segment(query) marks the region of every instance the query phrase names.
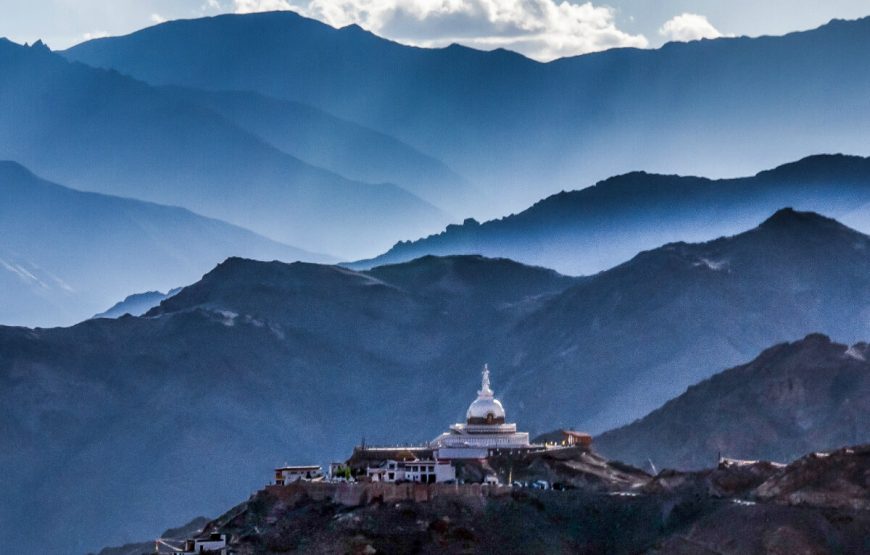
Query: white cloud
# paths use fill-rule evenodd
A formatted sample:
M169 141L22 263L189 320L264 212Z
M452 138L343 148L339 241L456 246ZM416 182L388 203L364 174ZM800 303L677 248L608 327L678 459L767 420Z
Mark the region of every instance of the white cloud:
M706 16L688 13L684 13L675 17L668 21L660 28L659 33L669 41L687 42L706 38L710 39L723 36L710 22Z
M150 19L153 23L158 24L163 23L167 21L167 19L157 13L153 13L150 15Z
M284 0L234 0L235 8L237 13L248 13L268 11L275 11L288 10L292 9L292 5L288 2Z
M234 0L235 11L239 13L290 9L337 27L355 23L379 35L408 44L431 47L445 46L454 42L486 50L501 47L517 51L540 60L546 60L623 46L648 47L648 40L642 35L633 35L616 28L614 9L589 2L581 4L555 0Z
M106 31L96 31L94 32L87 32L82 35L83 39L87 41L90 40L108 37L111 34Z

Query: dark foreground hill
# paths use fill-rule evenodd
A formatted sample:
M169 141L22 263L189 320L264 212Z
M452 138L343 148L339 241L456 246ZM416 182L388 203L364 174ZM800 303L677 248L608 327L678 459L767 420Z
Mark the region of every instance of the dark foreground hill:
M427 258L365 272L311 264L261 263L231 258L141 318L97 319L64 329L0 328L0 419L4 449L0 450L0 476L10 484L0 506L0 536L51 551L78 552L145 538L198 514L213 514L262 486L274 464L342 461L363 437L370 443L427 441L463 417L478 385L480 365L490 362L494 389L506 406L508 418L532 434L570 425L596 433L633 421L721 369L750 360L764 348L817 330L851 342L870 336L866 317L870 295L870 238L817 215L783 210L750 232L704 244L673 244L641 254L626 264L592 277L577 279L509 261L472 257ZM36 521L58 532L48 538L35 538L28 532Z
M834 343L822 335L812 335L802 340L769 348L751 363L728 370L689 388L686 392L645 417L629 425L606 433L596 438L596 448L610 457L644 467L650 460L659 468L689 469L706 467L719 455L741 459L788 461L805 452L870 441L870 365L867 361L868 348L865 343L850 346Z
M556 194L540 201L520 213L482 223L470 219L461 225L450 225L441 233L413 241L402 241L381 256L348 265L362 270L380 264L401 262L428 254L441 255L471 253L506 257L526 263L546 266L573 275L595 273L625 261L638 252L674 241L702 241L736 233L752 226L783 206L815 211L840 220L864 232L870 231L866 207L870 201L870 158L820 154L749 177L719 180L635 172L610 178L589 188Z
M200 216L183 209L99 194L76 191L41 179L14 162L0 162L0 323L33 326L69 325L87 318L133 290L151 287L169 288L195 281L218 261L239 254L256 259L326 261L330 258L275 242L242 228Z
M542 491L493 487L372 484L301 484L264 489L205 526L203 533L226 533L232 548L239 554L294 553L457 553L707 554L740 555L751 553L861 553L866 551L870 512L866 473L870 471L870 447L862 446L804 458L786 467L768 464L730 465L692 474L669 473L615 494L582 487L565 491Z

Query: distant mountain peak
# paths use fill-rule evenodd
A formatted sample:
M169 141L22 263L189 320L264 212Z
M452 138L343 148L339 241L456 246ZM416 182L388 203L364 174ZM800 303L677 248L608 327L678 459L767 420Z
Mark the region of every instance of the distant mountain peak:
M773 229L784 228L793 229L794 227L817 226L821 225L828 226L846 227L835 220L810 211L798 211L790 207L786 207L777 211L760 225L759 228L764 229Z
M830 178L830 172L835 169L840 177L847 172L857 174L861 172L865 174L870 165L870 158L839 153L819 154L808 156L796 161L780 165L772 169L759 172L755 176L761 178L781 179L785 178L798 179L805 181L809 178Z
M8 177L12 176L17 177L26 177L35 178L35 175L28 169L19 163L11 160L0 160L0 175Z
M40 39L39 39L31 45L30 44L30 49L41 50L49 52L52 50Z

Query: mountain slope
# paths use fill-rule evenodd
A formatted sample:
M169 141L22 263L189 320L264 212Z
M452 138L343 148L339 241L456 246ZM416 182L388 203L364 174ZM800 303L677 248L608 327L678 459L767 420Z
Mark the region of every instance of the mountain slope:
M779 37L735 38L668 44L657 50L618 49L541 64L507 51L481 52L457 46L440 49L411 48L381 39L355 26L336 29L289 12L223 16L165 23L122 37L92 40L68 50L66 56L100 67L110 67L152 83L229 90L252 90L274 97L306 103L396 137L440 159L494 196L467 216L490 217L524 206L543 196L639 168L653 172L721 176L745 175L817 152L867 153L870 73L862 55L870 46L870 20L834 21L818 29Z
M736 236L698 244L675 243L642 253L628 262L583 281L546 302L544 306L519 322L509 333L513 345L496 359L513 376L511 383L540 405L531 422L558 422L597 433L631 421L651 411L695 383L729 367L745 362L768 346L816 331L853 343L870 336L865 299L870 292L870 238L822 216L783 209L756 228ZM572 419L564 421L565 407L571 407Z
M5 123L0 129L0 158L15 159L47 178L76 188L180 206L251 229L272 238L321 252L332 252L342 256L374 250L378 244L389 245L397 234L430 228L444 218L437 209L395 185L359 183L307 164L283 152L213 112L118 74L70 62L40 46L24 47L0 40L0 117ZM373 217L384 225L370 226Z
M713 180L694 177L655 175L639 172L613 177L586 189L562 193L546 198L520 213L480 224L472 220L449 226L442 233L415 241L402 241L380 257L349 264L353 268L367 268L379 264L400 262L428 254L438 255L472 253L508 257L525 263L547 266L569 274L591 274L611 267L628 259L638 252L674 241L702 241L736 233L753 225L783 206L816 211L832 217L845 216L848 223L865 232L870 232L870 221L861 207L870 201L870 158L836 155L818 155L741 179Z
M18 164L0 161L0 323L23 325L67 325L87 318L133 289L153 286L165 288L194 281L217 262L231 255L243 254L253 258L324 261L329 258L274 242L244 229L193 214L187 210L98 194L75 191L40 179Z
M296 102L280 100L249 92L214 92L173 87L169 91L177 98L183 98L189 103L208 108L287 153L316 166L328 169L349 178L371 183L395 183L436 206L462 214L475 192L468 182L440 162L387 135L335 117L315 108Z
M739 459L789 461L804 452L825 450L867 442L870 438L870 368L867 345L863 343L851 347L833 342L825 336L811 335L802 340L769 348L750 363L727 370L689 388L686 392L634 423L598 436L595 441L597 449L611 457L644 466L649 459L660 468L697 469L711 465L719 454Z
M70 552L147 537L198 514L213 514L260 487L274 463L340 461L363 436L368 444L426 441L461 419L478 386L480 366L487 361L493 370L493 387L513 421L531 434L569 425L596 433L633 421L712 374L750 359L767 346L818 331L852 342L870 336L870 238L815 214L782 210L750 232L702 244L672 244L641 254L621 266L588 278L566 278L548 270L478 257L425 258L362 273L336 266L252 262L233 257L141 318L95 319L67 329L0 328L0 437L15 448L0 449L0 475L14 483L0 508L0 534L23 546L34 540L26 533L34 517L52 529Z

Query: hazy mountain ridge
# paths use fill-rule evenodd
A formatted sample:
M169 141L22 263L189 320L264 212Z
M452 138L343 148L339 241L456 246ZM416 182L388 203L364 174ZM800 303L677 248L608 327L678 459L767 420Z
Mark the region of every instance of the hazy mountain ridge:
M168 288L195 281L217 261L234 254L244 253L251 258L327 261L331 258L278 243L247 230L216 220L203 217L184 209L100 194L76 191L41 179L16 162L0 162L0 283L0 322L11 324L49 325L70 324L83 320L133 289L154 286Z
M44 176L78 188L180 206L239 225L276 239L313 250L346 256L392 243L397 232L430 229L446 220L444 213L394 184L365 184L307 164L283 152L212 111L114 72L92 68L38 47L27 48L0 40L0 113L5 123L0 129L0 157L17 160ZM373 217L383 225L370 226Z
M316 108L296 102L275 99L254 93L235 91L206 91L170 87L171 94L203 107L207 107L287 153L316 166L328 169L349 178L371 183L395 183L436 206L449 211L466 209L468 201L476 195L472 185L441 162L389 136L338 118Z
M817 155L745 178L723 180L652 174L636 172L610 178L589 188L556 194L540 201L522 212L483 223L468 219L462 226L450 225L443 232L419 240L401 242L381 256L348 264L349 267L364 269L379 264L400 262L428 254L440 255L477 253L489 256L503 256L529 264L543 265L568 274L591 274L614 266L645 250L673 241L702 241L736 233L755 224L783 206L816 211L845 221L860 230L870 231L870 221L864 212L870 200L870 158L838 155Z
M129 314L133 316L141 316L158 305L165 299L178 293L182 288L175 288L165 293L158 291L151 291L129 295L124 299L116 303L105 311L93 316L93 318L117 318Z
M7 440L17 447L0 454L0 473L16 482L0 521L25 531L27 517L34 514L79 550L137 540L197 514L213 514L262 485L274 463L340 460L363 435L369 443L426 441L462 417L477 387L479 365L490 362L494 388L512 420L531 433L571 426L598 432L639 417L713 373L755 357L765 347L818 330L849 341L870 336L861 299L870 298L870 238L820 216L783 210L751 232L699 245L673 244L641 254L629 262L591 278L575 279L508 261L473 257L429 258L363 273L333 266L252 262L233 257L141 318L95 319L64 330L0 329L0 417ZM116 464L90 480L93 465L109 456ZM32 540L12 530L0 530L20 543ZM66 511L76 507L75 527Z
M691 387L687 391L636 422L596 437L596 448L611 457L644 467L649 459L659 468L695 469L711 465L718 455L743 459L787 462L806 452L826 450L870 441L870 366L867 361L868 349L866 342L850 346L835 343L823 335L811 335L802 340L768 348L750 363L727 370Z
M219 90L248 89L274 97L303 102L392 135L438 158L493 196L465 215L490 218L562 189L569 189L635 168L653 172L721 176L747 175L775 164L820 152L866 153L868 136L862 123L870 120L866 91L870 90L870 74L860 53L870 47L870 19L832 22L817 29L778 37L732 38L669 44L658 50L617 49L541 64L507 51L481 52L457 46L440 49L411 48L384 40L353 26L339 29L287 12L224 16L166 23L125 36L90 41L66 51L68 57L102 67L114 68L150 82Z

